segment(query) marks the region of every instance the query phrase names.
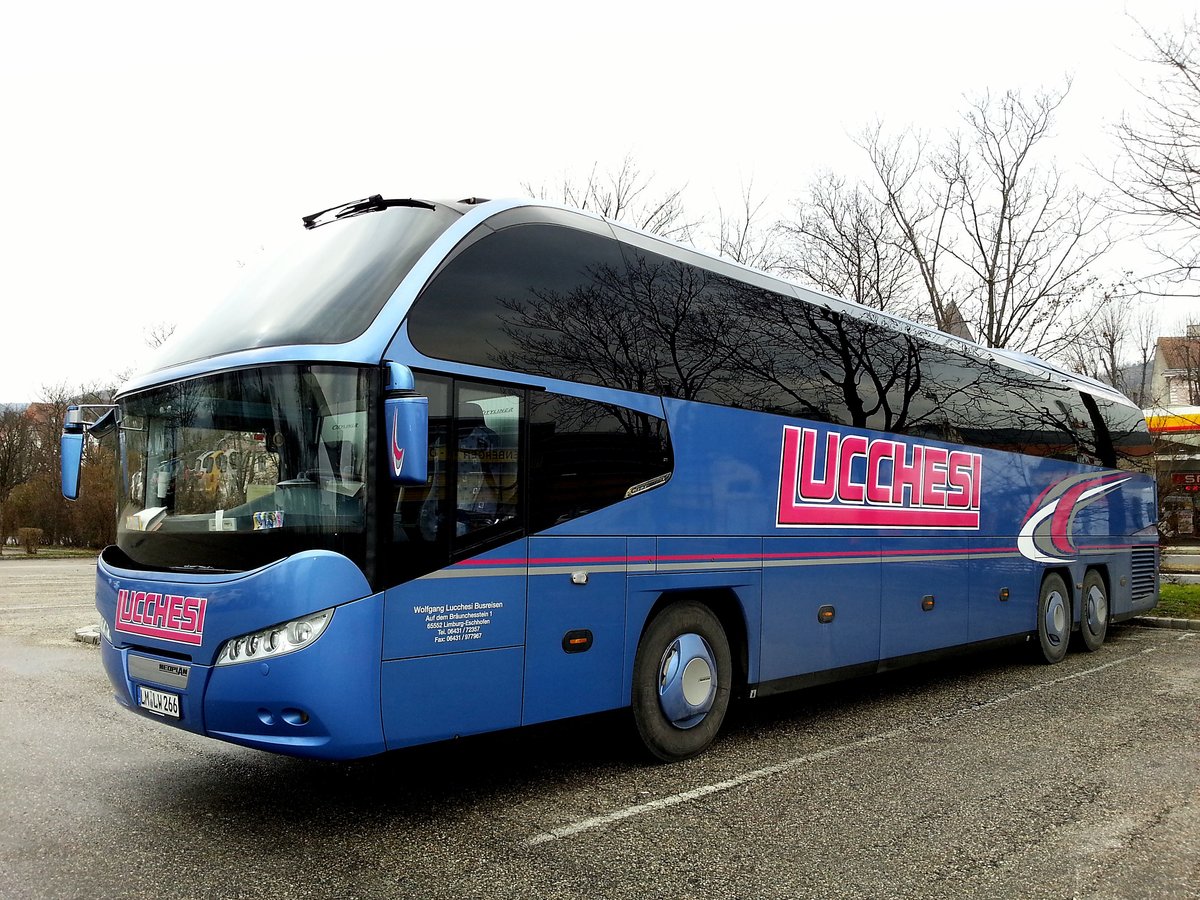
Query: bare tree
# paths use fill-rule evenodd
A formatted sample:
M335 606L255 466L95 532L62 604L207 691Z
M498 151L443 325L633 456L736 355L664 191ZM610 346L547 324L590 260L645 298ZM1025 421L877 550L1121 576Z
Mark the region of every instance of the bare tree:
M1193 284L1200 269L1200 56L1200 20L1193 18L1176 34L1155 35L1141 29L1152 51L1149 60L1161 72L1159 80L1141 90L1143 109L1139 117L1123 116L1114 131L1122 151L1120 162L1106 178L1117 191L1116 208L1142 222L1148 244L1162 260L1162 266L1138 286L1150 294L1196 296Z
M642 230L688 243L699 221L688 218L681 198L686 185L660 192L652 191L654 175L644 175L631 155L626 155L617 171L599 172L599 163L594 164L585 181L581 183L570 176L564 176L561 186L552 190L543 185L537 188L527 182L522 183L522 188L540 199L555 200L582 210L594 212L611 220L626 222Z
M956 306L981 343L1052 356L1072 341L1082 320L1078 300L1093 285L1087 271L1112 244L1104 230L1105 210L1068 183L1054 166L1039 165L1037 158L1069 86L1060 92L1041 92L1029 99L1014 91L975 100L964 115L965 128L932 151L926 141L908 134L887 140L878 126L865 132L860 141L873 163L886 202L919 273L938 327L948 330Z
M763 209L767 201L766 197L754 198L752 182L744 186L740 198L740 209L735 213L728 213L722 205L718 203L718 230L714 240L718 254L746 266L769 272L784 269L784 251L781 240L780 226L774 224L764 225L762 221Z
M33 449L33 422L26 414L24 406L6 405L0 407L0 504L5 500L12 488L29 478L32 462L31 458Z
M1134 353L1131 373L1120 388L1142 408L1150 407L1152 400L1150 396L1150 381L1157 338L1160 328L1156 311L1153 306L1145 305L1132 318L1132 323L1128 324ZM1130 321L1127 314L1126 323Z
M160 321L147 326L143 330L144 341L149 348L156 349L166 342L174 333L177 327L177 323L166 321Z
M1126 316L1124 285L1119 283L1106 289L1093 307L1087 323L1080 331L1076 339L1065 351L1066 360L1077 372L1119 388L1122 384L1123 360L1122 355L1129 332L1129 321Z
M900 233L900 245L911 258L925 292L929 311L937 328L949 332L953 314L953 298L957 285L955 275L947 272L953 238L951 223L957 195L956 178L950 174L940 156L932 155L925 137L907 131L893 139L885 138L881 122L861 134L860 144L866 151L875 170L883 194L878 199L888 211Z
M878 309L918 320L933 321L929 303L923 301L916 263L904 247L904 236L891 212L861 185L848 186L846 180L832 173L823 173L810 184L807 197L793 203L794 215L779 225L786 242L787 255L780 268L789 275L824 292Z

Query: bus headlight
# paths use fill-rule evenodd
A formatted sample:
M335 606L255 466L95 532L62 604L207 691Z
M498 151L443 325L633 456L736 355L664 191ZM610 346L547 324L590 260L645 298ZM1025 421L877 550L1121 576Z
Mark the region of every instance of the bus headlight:
M293 652L313 643L325 629L332 617L333 609L329 609L228 640L222 645L214 665L229 665L262 660Z

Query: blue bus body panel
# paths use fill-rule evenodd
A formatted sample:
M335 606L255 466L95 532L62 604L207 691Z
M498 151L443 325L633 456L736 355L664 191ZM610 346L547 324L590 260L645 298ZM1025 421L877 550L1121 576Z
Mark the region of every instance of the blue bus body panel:
M381 752L384 748L379 706L379 653L383 613L382 596L372 596L361 571L342 555L310 550L255 571L231 576L143 572L118 568L101 557L97 572L97 608L108 624L116 646L102 639L103 663L120 705L181 728L257 748L319 758L351 758ZM213 666L220 646L228 639L330 607L335 611L325 631L310 645L289 654L240 664ZM155 598L171 596L203 600L200 634L175 634L161 624L170 620L165 613L154 622ZM160 716L138 708L139 685L179 696L180 718ZM183 686L177 676L148 674L160 665L188 669ZM119 607L146 621L117 623ZM140 665L131 672L131 659Z
M510 648L447 654L385 661L382 668L382 707L388 750L462 736L515 727L521 724L521 687L523 664L523 648Z
M150 572L118 568L101 557L97 570L97 609L114 628L114 637L125 642L187 656L190 661L212 665L222 644L226 639L370 595L371 589L359 569L346 557L326 551L305 551L251 572L209 575L172 572ZM186 642L150 633L155 627L144 628L139 622L129 625L138 631L126 631L116 620L118 598L124 590L126 599L137 593L195 596L205 601L202 630Z
M379 701L381 672L375 661L381 630L383 606L380 594L338 606L328 629L309 647L271 660L212 668L205 697L205 725L207 734L237 743L294 755L339 759L367 756L384 751Z
M960 575L966 582L970 591L969 642L975 642L1035 630L1039 587L1043 569L1014 552L1010 544L992 539L971 540L972 551L966 571ZM1009 591L1008 599L1000 599L1005 588Z
M762 680L766 681L837 668L878 661L881 611L879 553L879 540L873 537L855 536L844 538L798 536L768 539L764 544L765 555L762 642ZM833 619L823 625L818 619L818 609L833 607Z
M910 537L885 541L881 558L881 594L880 659L885 660L968 643L969 583L963 572L968 558L968 539L961 537L939 537L936 544ZM928 597L930 609L924 604Z

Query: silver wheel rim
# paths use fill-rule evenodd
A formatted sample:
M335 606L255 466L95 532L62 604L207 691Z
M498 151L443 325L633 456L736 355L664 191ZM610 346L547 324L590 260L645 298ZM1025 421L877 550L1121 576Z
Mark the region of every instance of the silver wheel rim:
M693 728L702 721L714 703L718 685L716 662L710 646L702 636L694 633L687 633L676 638L668 645L660 661L658 683L658 699L663 714L672 725L683 730Z
M1050 645L1054 647L1059 647L1067 640L1069 627L1070 627L1067 603L1062 593L1056 590L1048 593L1043 620L1045 636Z
M1105 593L1099 585L1092 585L1088 592L1086 599L1086 619L1089 630L1094 636L1101 633L1105 625L1108 613L1107 608L1107 599Z

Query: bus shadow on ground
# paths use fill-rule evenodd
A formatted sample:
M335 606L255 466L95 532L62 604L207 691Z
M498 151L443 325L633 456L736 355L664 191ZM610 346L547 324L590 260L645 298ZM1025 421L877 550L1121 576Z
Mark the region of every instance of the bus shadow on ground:
M266 827L284 833L298 829L335 832L373 822L390 829L456 822L490 810L504 810L545 797L560 797L564 789L605 789L615 778L660 785L678 771L686 787L695 779L691 764L658 765L639 744L628 709L400 750L352 762L312 761L234 749L187 764L173 765L168 773L142 773L141 787L154 795L162 812L200 822L254 799L257 832ZM728 761L737 759L740 770L785 761L796 752L795 732L804 733L810 750L819 749L823 733L836 743L839 726L849 726L880 704L888 704L888 721L911 712L924 715L1020 688L1031 680L1003 675L1027 664L1035 673L1039 668L1027 646L1017 646L966 655L734 705L720 737L708 752L718 770L728 769ZM1111 642L1119 646L1137 629L1113 628Z

